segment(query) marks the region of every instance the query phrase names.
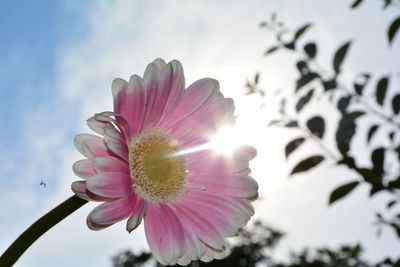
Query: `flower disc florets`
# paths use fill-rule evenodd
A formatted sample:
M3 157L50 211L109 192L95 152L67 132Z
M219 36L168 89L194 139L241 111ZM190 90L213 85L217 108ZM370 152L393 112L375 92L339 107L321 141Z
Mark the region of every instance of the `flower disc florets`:
M170 202L176 199L182 193L186 179L186 166L184 157L180 156L170 156L178 150L177 142L165 133L159 130L150 130L135 137L129 144L129 155L130 175L133 181L133 190L145 199L152 202Z

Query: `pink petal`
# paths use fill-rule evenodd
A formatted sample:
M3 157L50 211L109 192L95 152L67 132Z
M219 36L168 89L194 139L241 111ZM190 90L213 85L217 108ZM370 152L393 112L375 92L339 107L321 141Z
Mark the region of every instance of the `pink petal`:
M183 120L198 110L207 108L209 104L214 102L219 96L219 85L218 81L211 79L202 79L197 81L191 85L184 91L183 95L180 99L176 106L169 116L163 122L161 126L165 128L175 125Z
M174 204L182 224L190 228L197 236L201 241L212 247L216 249L221 249L224 243L224 239L220 232L214 226L207 218L188 203L184 201L175 201Z
M105 145L103 139L97 136L88 134L80 134L75 136L74 141L75 146L81 154L88 158L89 159L93 159L94 157L103 156L108 156L109 154Z
M106 123L107 122L97 120L94 116L91 116L87 121L87 123L88 127L97 133L104 135L104 127Z
M87 189L91 191L91 192L100 196L114 198L123 197L127 196L133 192L132 187L132 182L129 175L120 173L114 173L108 172L110 173L100 173L89 178L86 183Z
M106 144L107 148L111 151L116 155L125 160L128 161L128 149L125 141L123 135L122 137L121 133L116 130L113 125L109 123L105 125L104 132L104 141Z
M222 154L217 153L212 150L204 150L206 151L197 152L189 154L186 157L189 171L194 174L202 174L206 173L209 174L217 174L234 173L242 171L248 169L248 161L236 158L228 157Z
M247 145L239 148L234 151L234 155L236 158L240 158L249 161L255 158L257 154L257 150L254 147Z
M148 100L149 102L146 116L142 130L144 130L152 126L157 126L174 107L180 96L183 92L184 86L184 78L182 66L178 61L173 61L162 67L156 67L152 64L150 64L148 69L145 74L144 79L149 96ZM154 101L150 102L150 98L154 98Z
M195 144L191 143L192 142L205 137L211 136L218 128L224 125L230 124L235 120L234 113L234 105L232 99L226 98L217 101L211 104L205 109L201 109L189 116L173 128L172 133L174 135L179 135L179 133L184 132L188 129L191 129L191 133L179 139L180 145L185 148Z
M210 207L214 207L221 211L221 215L224 215L230 218L234 221L238 223L239 228L244 226L249 221L250 217L254 214L254 210L247 200L230 197L225 196L214 192L206 191L191 191L180 198L182 202L188 201L195 202L195 203L199 202Z
M87 218L87 223L90 229L94 230L98 230L98 226L109 226L115 223L125 219L131 215L135 208L137 199L135 195L132 194L128 197L119 199L111 201L106 202L98 206L90 212Z
M92 164L92 160L84 159L82 160L80 160L74 163L72 167L73 171L77 176L81 178L86 179L96 174L95 170L93 168Z
M123 161L116 158L116 157L109 156L107 157L96 157L93 161L93 166L96 171L96 172L100 173L101 172L114 172L126 174L129 174L129 168L127 163Z
M146 104L147 94L145 88L144 88L142 79L138 75L134 75L130 77L129 84L120 80L113 84L114 111L119 114L124 118L125 118L130 127L130 134L133 135L137 134L140 130L143 118L143 114L145 114L146 108ZM120 124L122 123L121 118L116 117L116 121Z
M185 239L180 221L173 210L167 204L158 204L148 203L145 218L144 217L145 232L149 247L156 259L163 264L168 265L176 264L179 258L182 256L185 242Z
M135 229L139 226L145 214L145 205L144 201L140 198L138 198L133 214L130 216L127 222L126 229L129 233Z
M157 125L161 124L164 119L169 116L169 115L174 109L182 96L184 92L185 83L185 79L182 66L180 62L176 60L174 60L169 63L172 69L170 74L168 71L170 69L165 68L161 75L159 82L163 88L161 90L165 96L165 103L164 108L162 112L158 121ZM171 83L170 88L165 88L168 83L165 80L172 79Z
M107 198L99 196L98 196L87 190L86 183L85 181L76 181L71 184L71 188L74 193L79 197L85 200L92 201L108 201L112 199L113 198Z
M209 176L204 176L194 177L195 175L189 179L195 184L204 186L207 191L215 192L221 194L228 196L236 197L240 198L253 199L258 196L258 185L256 181L252 177L248 176L238 177L234 178L226 177L220 177L211 175Z

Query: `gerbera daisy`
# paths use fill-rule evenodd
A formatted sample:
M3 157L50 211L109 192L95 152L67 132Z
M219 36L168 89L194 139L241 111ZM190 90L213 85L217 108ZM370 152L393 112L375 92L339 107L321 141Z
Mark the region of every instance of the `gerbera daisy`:
M131 233L144 220L145 232L149 247L155 258L162 264L175 264L188 265L193 259L207 261L224 257L227 253L226 238L236 235L239 229L246 225L254 211L250 201L256 198L258 186L255 180L249 176L248 162L257 155L255 149L249 146L238 148L229 156L217 153L207 146L212 135L221 127L235 122L233 101L220 93L218 81L211 79L200 79L186 89L182 65L176 59L167 64L161 59L157 59L148 65L142 78L134 74L128 82L116 78L111 85L114 102L114 112L102 112L88 119L87 125L101 136L85 134L77 135L74 140L76 148L87 158L76 162L73 166L74 173L84 180L73 182L72 189L76 195L86 200L104 202L91 211L87 218L87 226L93 230L100 230L127 218L126 230Z

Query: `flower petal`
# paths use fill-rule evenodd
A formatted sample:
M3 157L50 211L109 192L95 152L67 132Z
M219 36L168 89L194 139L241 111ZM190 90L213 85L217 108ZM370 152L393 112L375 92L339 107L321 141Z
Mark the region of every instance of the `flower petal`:
M205 216L195 209L185 201L175 201L174 204L177 210L177 213L179 213L179 217L183 225L190 227L200 240L210 246L216 249L222 249L224 242L223 236L221 234L214 226Z
M122 135L116 130L112 124L109 123L105 125L104 132L104 141L106 144L107 148L111 151L116 155L125 160L128 161L128 149L124 139Z
M207 176L199 176L193 175L189 178L193 184L203 186L208 191L214 192L228 196L236 197L240 198L253 199L258 196L258 185L256 181L252 177L248 176L238 177L232 178L228 176L215 176L211 175Z
M129 168L127 163L122 161L115 157L111 156L106 156L108 157L96 157L93 161L93 167L96 171L97 173L106 172L114 172L126 174L129 174Z
M94 115L87 120L87 123L88 127L97 133L104 135L104 127L106 123L107 122L97 120Z
M205 78L207 79L202 79L195 82L186 89L183 94L176 106L169 116L163 122L160 126L167 128L180 122L195 112L201 109L207 108L209 104L214 102L219 96L219 82L213 79Z
M85 179L89 178L91 176L95 175L96 173L94 169L92 164L92 160L84 159L82 160L80 160L74 163L72 167L74 173L79 177Z
M90 229L94 230L98 230L98 226L109 226L115 223L127 218L131 215L135 208L137 199L135 195L132 194L128 197L119 199L111 201L105 202L98 206L90 212L87 218L87 223Z
M115 172L115 173L108 172L110 173L100 173L91 177L87 180L86 185L89 191L100 196L107 197L115 198L127 196L132 193L132 189L131 185L132 183L129 175Z
M130 127L130 134L133 135L137 134L140 130L143 118L146 108L146 102L147 96L145 88L144 88L142 79L138 75L134 75L130 77L129 84L119 78L113 85L114 111L122 116L126 120ZM121 118L116 117L116 121L121 125Z
M129 233L135 229L139 226L145 214L145 205L144 201L140 198L139 197L137 201L132 215L129 218L127 222L126 229Z
M93 159L95 157L101 156L105 156L109 155L107 148L104 143L103 139L97 136L88 134L80 134L75 136L74 141L75 146L80 153L89 159Z
M185 239L180 221L177 217L172 209L167 204L160 204L148 203L145 218L144 216L145 232L149 247L155 258L163 264L168 265L176 264L178 260L183 254Z
M89 191L86 186L86 181L76 181L71 184L71 188L74 193L79 197L85 200L92 201L108 201L113 199L111 198L107 198L99 196L96 195Z

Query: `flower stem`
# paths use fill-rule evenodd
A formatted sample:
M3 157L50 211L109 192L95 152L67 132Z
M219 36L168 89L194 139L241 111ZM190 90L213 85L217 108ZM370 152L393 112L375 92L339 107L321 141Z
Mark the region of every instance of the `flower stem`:
M0 266L4 267L8 266L12 266L19 258L37 239L54 226L76 210L88 202L74 195L63 202L56 207L52 210L40 218L19 236L3 254L0 258Z

